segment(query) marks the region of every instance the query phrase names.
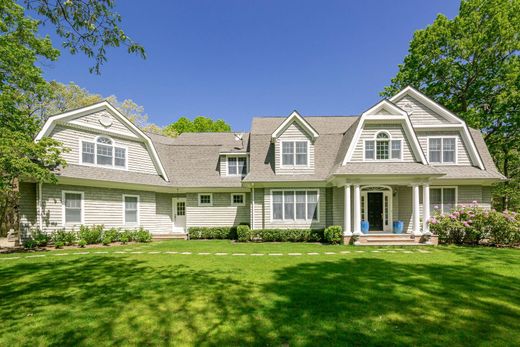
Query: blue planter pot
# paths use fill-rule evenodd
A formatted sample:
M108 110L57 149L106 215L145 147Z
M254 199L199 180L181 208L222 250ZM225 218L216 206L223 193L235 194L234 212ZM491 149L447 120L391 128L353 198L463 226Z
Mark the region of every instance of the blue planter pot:
M403 233L404 227L404 222L400 220L393 222L393 233L395 234L399 234Z
M369 222L364 220L362 221L361 222L361 232L364 234L368 234L369 232Z

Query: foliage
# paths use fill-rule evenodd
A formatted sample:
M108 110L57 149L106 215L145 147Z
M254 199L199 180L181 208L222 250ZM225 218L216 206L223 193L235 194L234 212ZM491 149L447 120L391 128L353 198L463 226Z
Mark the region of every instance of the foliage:
M152 240L152 236L150 232L141 227L139 230L135 231L133 239L138 242L144 243L149 242Z
M103 238L108 238L112 241L110 242L115 242L119 241L121 233L118 229L114 228L110 228L110 229L104 231L103 234Z
M190 227L188 230L189 238L192 239L236 239L236 227Z
M251 237L252 235L250 227L247 225L239 225L237 228L236 232L237 236L237 241L242 242L246 242L251 240Z
M96 244L101 242L103 233L103 226L101 225L95 225L90 227L85 225L81 225L78 234L78 238L81 239L85 240L88 244Z
M37 247L37 244L35 240L29 238L29 239L24 240L22 244L24 248L29 249L33 249Z
M252 230L252 240L267 242L322 242L324 235L324 230L308 229L258 229L256 230Z
M34 241L37 247L46 247L49 242L51 238L49 235L37 229L31 232L31 237Z
M340 226L329 226L331 227L327 227L324 231L324 241L333 244L341 244L343 241L343 234L342 227Z
M57 230L52 235L52 239L54 243L61 242L66 245L72 245L76 242L77 238L77 235L75 231Z
M460 5L459 14L451 20L440 13L433 23L425 29L416 31L403 64L399 65L399 71L382 94L388 97L408 85L412 85L462 117L470 126L481 130L495 162L503 174L512 180L499 184L494 193L497 206L501 209L520 209L520 116L520 28L520 0L463 0Z
M56 249L60 249L63 248L64 244L64 242L60 241L58 241L54 243L54 245Z
M195 117L193 121L185 117L181 117L175 122L168 125L163 128L163 133L168 136L174 137L183 133L196 132L231 132L231 126L221 119L214 121L208 117L199 116Z
M102 244L106 246L107 246L114 241L112 239L109 235L104 235L102 239Z
M435 234L439 236L439 242L443 243L466 244L478 244L484 241L491 244L512 246L520 243L520 215L514 212L505 211L500 213L495 210L487 210L480 207L475 202L468 206L460 205L448 214L442 214L437 212L430 220L430 230Z
M87 244L87 243L84 239L80 239L78 242L78 246L81 248L84 248Z

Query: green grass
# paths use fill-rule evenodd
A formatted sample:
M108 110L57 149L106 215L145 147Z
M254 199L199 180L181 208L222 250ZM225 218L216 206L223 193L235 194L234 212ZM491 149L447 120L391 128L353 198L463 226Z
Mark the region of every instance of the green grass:
M0 346L31 345L84 345L93 346L116 345L308 345L468 345L518 345L520 341L520 251L509 249L443 247L407 248L411 254L392 247L375 254L371 248L309 244L235 244L225 241L173 241L97 249L45 251L45 257L25 258L29 253L0 255ZM231 253L283 253L302 252L302 256L232 256ZM228 252L226 256L198 255L198 252ZM164 251L192 251L194 255L165 254ZM121 250L146 252L142 254L112 253ZM94 254L95 251L109 251L109 254ZM72 254L88 250L86 255ZM160 251L160 254L146 254L150 251ZM306 252L320 252L313 256ZM422 254L419 249L431 252Z

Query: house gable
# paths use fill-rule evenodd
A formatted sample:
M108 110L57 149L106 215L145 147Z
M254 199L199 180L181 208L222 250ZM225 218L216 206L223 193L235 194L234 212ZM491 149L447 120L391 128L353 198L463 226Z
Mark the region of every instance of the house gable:
M41 130L36 137L34 141L38 141L43 137L55 135L63 131L63 127L69 130L76 130L79 136L95 138L97 134L112 138L118 138L129 143L139 143L148 153L152 163L158 174L168 181L168 177L155 148L150 138L147 136L116 109L106 101L53 116L48 119ZM79 148L81 141L78 137L73 137L78 142L74 144ZM69 141L72 134L67 134L63 136Z
M293 111L277 128L272 134L271 137L273 142L283 134L287 131L287 129L293 125L293 124L297 124L302 133L304 132L308 136L309 136L312 141L316 140L319 136L318 132L296 111Z

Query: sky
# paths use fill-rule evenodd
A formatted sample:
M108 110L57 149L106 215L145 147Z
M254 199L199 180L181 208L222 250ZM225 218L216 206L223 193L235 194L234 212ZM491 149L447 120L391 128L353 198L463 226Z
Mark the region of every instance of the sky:
M361 1L249 0L188 0L184 1L136 0L118 0L115 8L123 18L122 27L129 36L146 48L147 60L128 54L125 49L109 49L109 61L102 68L101 75L90 74L88 69L93 63L82 55L70 55L64 49L58 61L44 64L44 78L65 83L72 81L92 92L106 96L115 95L121 100L128 98L143 106L151 122L161 125L169 124L182 116L190 118L201 115L216 119L224 119L236 131L248 131L253 116L286 116L295 109L303 115L358 115L380 100L379 94L395 74L407 53L409 43L415 31L431 24L439 12L452 19L457 14L458 0L365 0ZM52 34L53 44L60 48L61 40Z

